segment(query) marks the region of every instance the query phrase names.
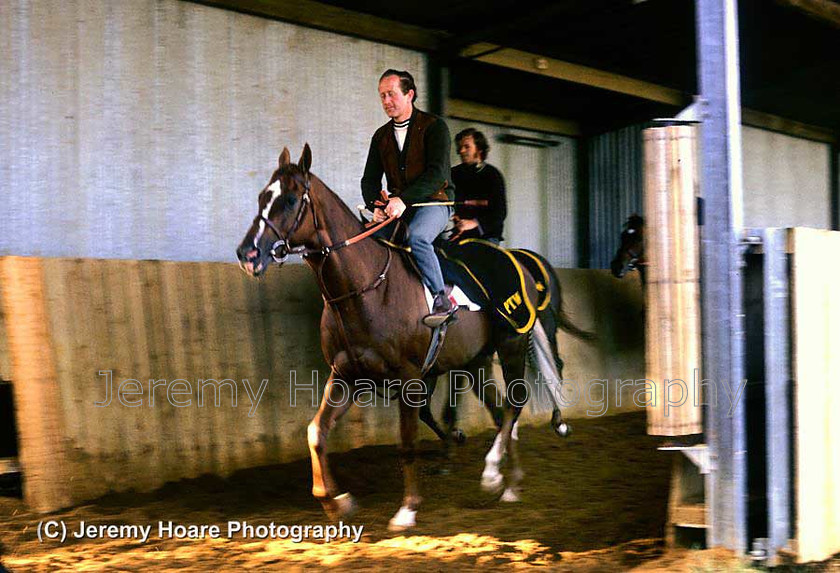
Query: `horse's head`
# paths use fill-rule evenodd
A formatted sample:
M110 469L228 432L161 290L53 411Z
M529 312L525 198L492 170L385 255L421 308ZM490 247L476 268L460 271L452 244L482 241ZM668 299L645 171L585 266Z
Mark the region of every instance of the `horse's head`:
M279 166L258 196L258 213L237 250L237 255L242 269L251 276L258 277L264 272L272 261L282 263L288 255L299 250L315 232L315 216L310 195L310 182L311 150L306 143L298 164L291 163L288 149L284 148L279 158Z
M644 221L641 216L634 214L629 217L621 236L621 243L611 263L611 270L613 275L618 278L622 278L627 272L636 269L638 265L642 263L644 255L644 240L643 236L644 226Z

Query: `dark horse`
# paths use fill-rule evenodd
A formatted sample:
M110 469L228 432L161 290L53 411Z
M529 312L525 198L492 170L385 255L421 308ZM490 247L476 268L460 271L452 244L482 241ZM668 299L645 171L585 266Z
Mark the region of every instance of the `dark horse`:
M428 311L421 282L403 258L374 240L352 241L366 230L340 198L310 171L311 152L307 143L298 164L291 163L288 149L284 149L271 179L259 196L259 212L236 252L243 270L253 276L260 276L272 262L292 253L302 254L314 273L325 302L321 323L322 352L331 369L319 410L307 430L313 470L313 494L335 520L352 512L356 504L348 493L341 493L328 468L326 444L329 431L352 404L354 390L367 381L399 388L400 452L404 481L402 506L389 524L394 529L412 527L421 501L415 463L415 441L418 425L418 386L428 389L432 379L453 369L469 369L498 351L506 384L523 378L532 338L528 333L520 334L500 325L485 312L461 312L458 321L450 326L445 343L432 370L422 377L422 367L433 332L421 322ZM502 454L509 450L511 467L506 485L514 489L523 478L515 440L511 442L512 429L529 394L527 384L513 384L507 386L501 426L482 478L486 482L502 481L498 469ZM533 302L539 295L532 276L525 274L525 295ZM555 392L558 378L545 377L550 392Z
M642 285L645 283L645 272L646 262L644 256L644 219L635 213L629 217L621 234L620 245L611 263L612 274L617 278L623 278L626 273L633 270L639 270Z

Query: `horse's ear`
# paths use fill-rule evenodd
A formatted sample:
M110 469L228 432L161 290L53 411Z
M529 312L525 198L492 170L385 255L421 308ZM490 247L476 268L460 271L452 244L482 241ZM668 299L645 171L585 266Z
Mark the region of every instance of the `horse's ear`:
M312 157L310 146L306 143L299 161L298 165L304 173L308 173L310 169L311 165Z
M279 167L281 168L286 165L290 164L290 153L287 147L284 148L279 157Z

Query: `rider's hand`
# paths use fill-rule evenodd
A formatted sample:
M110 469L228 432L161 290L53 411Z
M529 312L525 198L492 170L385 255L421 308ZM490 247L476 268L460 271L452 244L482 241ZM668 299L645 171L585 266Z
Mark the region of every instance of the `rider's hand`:
M476 219L458 219L455 225L455 227L459 233L459 234L469 230L471 230L476 228L480 225Z
M376 207L373 211L373 222L379 223L386 220L387 216L382 208Z
M398 218L405 212L406 206L404 202L398 197L390 197L388 204L385 208L385 214L389 216L389 217Z

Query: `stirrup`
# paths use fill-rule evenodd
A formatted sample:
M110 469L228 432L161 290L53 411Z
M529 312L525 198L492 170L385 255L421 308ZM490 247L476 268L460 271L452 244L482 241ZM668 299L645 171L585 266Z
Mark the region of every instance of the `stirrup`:
M436 328L444 324L452 324L458 320L456 313L459 307L454 304L452 310L446 314L429 314L422 319L425 325L431 328Z

